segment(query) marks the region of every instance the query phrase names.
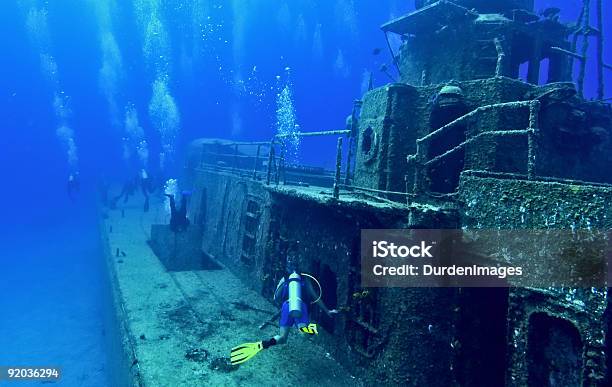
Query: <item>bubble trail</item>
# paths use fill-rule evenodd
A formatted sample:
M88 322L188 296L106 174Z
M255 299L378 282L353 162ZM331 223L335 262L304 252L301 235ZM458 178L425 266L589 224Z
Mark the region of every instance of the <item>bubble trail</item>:
M28 36L33 48L39 52L40 68L42 74L49 84L53 92L53 98L52 102L54 113L57 123L56 134L64 150L67 164L71 175L78 173L78 150L75 138L74 130L69 126L68 121L71 115L71 111L68 104L70 98L62 90L58 76L58 66L56 61L50 50L50 36L48 24L48 11L44 8L42 8L32 5L24 11L26 12L25 24ZM27 2L22 2L21 7L27 7Z
M297 163L298 159L298 154L300 143L300 137L296 135L300 130L297 122L291 87L291 83L287 81L282 90L277 95L276 124L276 129L278 134L284 137L283 143L285 154L285 158L288 163Z

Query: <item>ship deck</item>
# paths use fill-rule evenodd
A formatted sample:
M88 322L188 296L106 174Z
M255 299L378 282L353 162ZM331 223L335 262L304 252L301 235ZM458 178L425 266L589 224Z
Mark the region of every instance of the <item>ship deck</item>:
M406 210L406 204L396 202L363 192L340 190L339 199L334 199L331 188L312 186L280 185L268 185L267 188L272 192L304 199L323 204L334 204L342 206L358 206L369 207L375 209L392 211L393 210Z
M227 269L173 272L167 271L148 245L151 224L164 223L166 217L161 198L152 198L151 212L143 213L141 199L133 199L115 210L100 210L100 229L115 301L115 311L122 326L124 349L131 367L132 380L124 384L151 386L199 386L204 385L227 386L254 385L279 386L293 385L346 386L359 386L360 382L344 370L316 341L325 340L325 332L313 338L292 332L286 345L274 347L261 353L241 366L230 366L227 359L231 348L241 343L269 338L278 331L274 325L259 329L260 325L271 318L276 311L275 306L244 284Z

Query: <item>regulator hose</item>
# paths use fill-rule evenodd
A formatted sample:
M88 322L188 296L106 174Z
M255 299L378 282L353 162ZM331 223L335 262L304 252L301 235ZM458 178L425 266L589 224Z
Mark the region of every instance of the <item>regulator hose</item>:
M302 275L310 278L315 281L319 289L319 294L318 298L314 301L310 303L313 304L319 301L322 297L322 287L317 279L313 276L309 274L305 273L299 273Z

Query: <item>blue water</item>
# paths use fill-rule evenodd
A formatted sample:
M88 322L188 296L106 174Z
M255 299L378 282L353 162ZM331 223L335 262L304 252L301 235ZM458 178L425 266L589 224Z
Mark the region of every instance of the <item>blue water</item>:
M361 96L371 70L375 88L390 81L378 68L391 62L379 25L412 9L411 0L332 1L282 0L238 1L80 0L0 0L0 200L3 204L0 241L0 365L61 365L64 369L64 386L106 386L103 313L104 281L96 224L94 198L95 186L102 177L116 182L126 178L126 172L146 167L153 176L177 177L181 162L159 164L162 152L179 160L187 142L199 137L217 137L250 140L270 139L277 131L277 94L287 87L293 96L284 107L291 110L287 120L306 131L343 129L354 99ZM334 139L302 142L298 154L300 161L330 167L334 162ZM537 1L536 10L555 5L563 8L562 20L576 20L581 1ZM66 194L67 175L78 171L83 189L76 204L69 201ZM587 75L586 96L594 98L596 87L594 70ZM611 96L612 78L607 71L607 96ZM606 61L612 64L612 51L606 47ZM606 41L612 41L612 28L606 28ZM612 11L607 1L605 13L609 21ZM133 114L126 123L127 110Z
M73 208L66 208L64 213L68 219L47 224L31 225L17 233L4 232L2 240L3 247L8 243L9 248L3 250L0 277L0 309L2 313L0 324L0 364L8 366L58 366L62 368L62 385L73 386L106 386L105 328L103 322L104 303L108 296L104 290L102 276L102 262L94 215L89 207L83 205L78 207L78 212Z

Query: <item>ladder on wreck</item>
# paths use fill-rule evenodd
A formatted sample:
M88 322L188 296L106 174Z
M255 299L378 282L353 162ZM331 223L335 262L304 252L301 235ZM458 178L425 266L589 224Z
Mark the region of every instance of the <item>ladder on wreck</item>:
M241 261L248 265L252 265L254 262L256 239L261 213L260 206L256 196L249 194L247 196L247 206L244 217L244 233L242 243Z

